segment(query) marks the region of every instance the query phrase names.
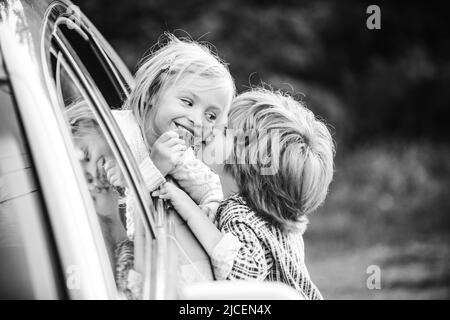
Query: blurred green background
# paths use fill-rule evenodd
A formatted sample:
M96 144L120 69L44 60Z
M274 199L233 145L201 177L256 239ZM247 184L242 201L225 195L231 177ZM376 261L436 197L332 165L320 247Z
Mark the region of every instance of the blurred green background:
M263 82L293 93L332 126L337 149L335 178L325 205L315 214L305 235L307 263L312 277L327 299L415 299L450 298L450 157L448 121L450 94L450 25L447 11L430 2L380 1L374 3L362 1L250 1L188 0L180 2L161 0L132 0L116 2L105 0L74 0L110 42L133 72L138 62L164 31L175 31L179 35L210 42L216 47L219 55L229 63L239 91ZM381 7L381 30L367 30L366 25L366 9L372 3ZM366 285L370 265L380 266L381 290L369 290Z

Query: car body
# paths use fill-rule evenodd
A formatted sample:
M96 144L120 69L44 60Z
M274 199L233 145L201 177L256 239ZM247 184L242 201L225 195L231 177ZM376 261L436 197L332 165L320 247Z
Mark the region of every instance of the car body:
M146 189L135 161L111 113L111 109L119 109L133 86L133 78L120 58L89 20L69 0L0 0L0 265L0 298L51 299L114 299L121 298L117 291L108 245L102 235L102 225L97 219L98 211L85 182L85 174L76 156L75 143L65 113L74 101L66 99L66 94L78 94L86 100L97 120L106 141L122 171L144 227L148 253L145 258L143 299L195 298L197 293L212 298L222 297L210 284L202 289L190 290L187 283L180 292L178 274L186 265L185 274L193 271L188 266L199 262L206 267L207 280L212 280L212 270L206 253L181 219L160 201L152 199ZM243 298L249 298L253 293L269 292L273 295L278 289L247 286L247 291L225 284L226 297L239 297L239 291L245 291ZM292 297L281 292L280 297Z

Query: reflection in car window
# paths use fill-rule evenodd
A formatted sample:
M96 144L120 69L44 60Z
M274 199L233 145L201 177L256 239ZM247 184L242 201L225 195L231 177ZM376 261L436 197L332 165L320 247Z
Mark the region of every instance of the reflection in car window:
M133 206L135 197L131 194L129 186L125 177L126 173L122 170L117 157L118 153L115 147L109 141L105 126L99 118L89 98L84 94L77 77L74 74L62 55L53 50L53 66L55 83L61 104L64 108L64 112L75 150L75 155L83 173L82 184L87 190L91 198L109 257L113 274L115 274L116 284L120 292L128 298L136 298L137 294L132 294L127 288L127 279L128 271L134 267L134 243L127 235L126 210ZM139 210L136 205L134 210Z
M126 186L120 169L111 150L106 141L91 109L85 101L81 101L72 104L67 107L65 113L70 125L70 129L75 147L76 157L81 164L89 191L92 198L111 260L114 260L113 254L116 244L126 239L126 230L119 213L119 201L125 197L124 190Z

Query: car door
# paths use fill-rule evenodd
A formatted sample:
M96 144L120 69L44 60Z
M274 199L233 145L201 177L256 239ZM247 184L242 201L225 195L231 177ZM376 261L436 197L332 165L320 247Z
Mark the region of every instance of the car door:
M5 70L1 52L0 53L0 216L0 299L63 299L67 297L64 285L65 281L48 218L41 187L37 178L35 164L31 155L20 116L15 104L13 91Z
M126 93L126 83L131 79L109 46L89 48L98 65L87 65L91 68L99 67L92 77L74 49L78 41L75 35L86 39L82 28L70 33L73 29L70 23L70 2L40 0L36 2L12 0L0 5L0 35L2 66L2 120L0 165L1 181L0 219L1 231L1 257L11 258L8 265L2 258L2 294L30 298L112 299L124 297L117 292L115 239L126 240L126 236L118 237L117 227L123 224L124 198L131 198L138 221L143 225L143 240L146 248L142 264L142 298L171 298L171 287L167 280L170 270L168 266L164 219L143 187L142 180L131 155L111 115L108 104L118 106ZM101 140L101 151L116 163L124 182L123 188L110 188L92 184L93 178L85 157L80 157L80 143L75 137L68 109L78 102L83 102L97 127L97 140ZM96 40L89 38L87 43L95 46ZM23 288L14 291L13 285ZM119 220L110 218L118 216Z

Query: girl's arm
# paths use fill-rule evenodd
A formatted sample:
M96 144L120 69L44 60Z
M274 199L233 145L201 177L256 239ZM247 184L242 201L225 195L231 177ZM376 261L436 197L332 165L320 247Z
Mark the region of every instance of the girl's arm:
M179 188L172 182L167 182L158 190L153 192L152 195L160 197L162 199L170 200L174 208L186 222L190 229L195 235L206 251L209 256L212 257L214 249L223 237L223 235L203 212L195 202L191 199L189 195Z
M190 197L186 193L171 182L166 182L159 190L152 193L152 195L157 196L163 199L169 199L175 209L187 223L210 257L214 268L214 272L217 280L232 279L236 279L243 280L247 279L264 280L268 274L269 266L266 260L264 251L256 235L247 222L242 219L239 213L239 208L231 207L223 213L229 218L223 227L224 233L220 232Z
M211 221L214 221L215 215L220 203L223 199L223 193L221 183L219 176L212 171L209 167L196 157L191 147L185 151L180 163L170 172L170 174L181 188L183 190L197 203L203 212L208 216Z

